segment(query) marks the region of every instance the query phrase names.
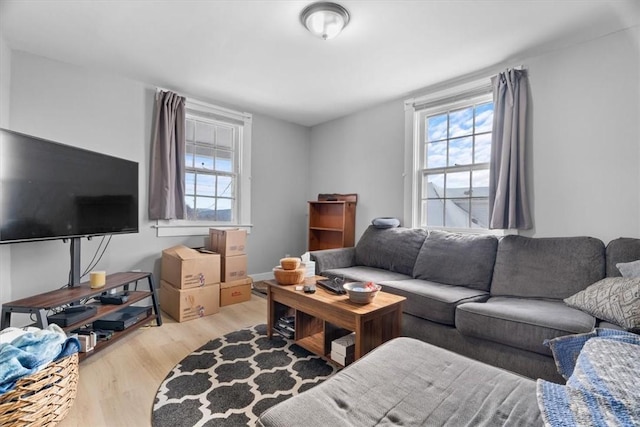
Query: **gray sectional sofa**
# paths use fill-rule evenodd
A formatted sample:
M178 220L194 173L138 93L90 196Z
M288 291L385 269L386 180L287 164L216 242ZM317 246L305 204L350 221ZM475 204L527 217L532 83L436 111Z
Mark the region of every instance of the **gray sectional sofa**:
M355 247L311 252L318 274L358 281L373 281L382 285L384 291L408 297L404 307L402 335L412 337L492 365L532 378L540 378L561 383L564 379L558 374L550 349L543 344L545 340L565 335L588 332L597 326L616 327L610 324L602 324L590 315L566 305L563 300L605 277L621 275L614 264L640 259L640 240L623 238L612 241L606 247L602 241L591 237L532 238L510 235L499 238L491 235L473 235L405 228L380 229L370 226Z

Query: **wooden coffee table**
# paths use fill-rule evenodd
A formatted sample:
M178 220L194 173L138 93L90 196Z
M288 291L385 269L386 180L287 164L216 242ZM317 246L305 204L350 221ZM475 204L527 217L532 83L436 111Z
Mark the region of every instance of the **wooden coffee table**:
M273 328L279 317L295 315L295 342L302 347L330 361L331 341L355 331L355 356L356 360L383 343L400 335L401 326L402 304L406 298L380 291L370 304L358 304L350 302L347 295L336 295L317 285L314 294L306 294L301 290L297 291L295 285L280 285L274 280L267 280L268 288L268 337L272 338ZM314 284L323 277L316 276L304 279L306 284Z

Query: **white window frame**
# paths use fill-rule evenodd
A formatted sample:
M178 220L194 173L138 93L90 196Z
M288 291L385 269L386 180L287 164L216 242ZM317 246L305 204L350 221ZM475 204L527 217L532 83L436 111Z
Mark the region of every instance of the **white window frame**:
M422 228L421 221L421 198L423 172L421 163L423 146L421 117L425 111L440 106L444 109L471 104L475 98L492 94L491 80L487 78L458 85L422 96L405 100L405 170L403 175L404 179L404 223L414 228ZM425 228L473 234L487 234L502 235L509 234L510 231L479 228L457 228L442 226L429 226Z
M237 165L237 198L236 202L237 212L233 223L225 222L186 220L158 220L155 226L157 230L157 237L174 236L207 236L211 227L220 228L242 228L250 232L252 227L251 216L251 154L252 132L252 114L240 112L192 99L187 99L185 105L187 115L203 119L229 123L236 125L238 130Z

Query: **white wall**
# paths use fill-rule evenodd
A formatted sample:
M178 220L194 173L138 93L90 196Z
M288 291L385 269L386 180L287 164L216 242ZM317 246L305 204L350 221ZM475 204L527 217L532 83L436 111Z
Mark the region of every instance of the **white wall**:
M640 170L638 163L640 148L640 99L639 95L640 77L638 39L638 28L614 34L591 42L529 60L533 115L533 194L536 235L542 236L565 235L592 235L607 241L621 236L640 237Z
M639 124L640 110L638 27L575 46L520 61L529 71L532 115L529 166L535 229L521 233L535 237L586 235L597 237L606 242L619 236L640 237L640 128ZM310 189L314 192L358 192L356 236L360 235L375 216L394 216L402 218L402 188L404 121L403 99L427 93L419 91L408 96L353 115L320 125L311 130L312 154Z
M357 193L359 198L356 207L356 241L373 218L386 216L402 218L403 209L403 180L404 112L402 100L388 103L339 119L313 127L311 133L310 200L315 200L318 193Z
M111 272L138 269L159 273L159 258L162 249L180 243L192 246L203 246L204 237L178 238L158 238L147 217L147 182L153 108L154 86L66 64L23 52L13 51L11 87L11 129L139 162L140 234L115 235L104 257L96 268ZM304 212L308 178L305 166L309 157L309 132L307 128L255 114L253 122L252 183L252 220L255 225L248 239L248 273L261 273L270 270L285 253L300 253L305 246ZM11 300L62 287L66 282L69 269L69 245L59 241L7 244L10 251L10 277L1 277L0 289L12 289ZM86 267L98 246L99 238L89 241L82 239L82 269ZM2 302L10 300L3 292Z
M0 34L0 127L5 128L9 128L10 114L10 91L11 51L3 38ZM0 301L12 300L12 290L9 281L11 269L10 258L11 253L9 246L0 245Z
M306 252L306 198L308 190L308 168L310 132L309 128L260 115L254 115L253 125L252 158L252 221L254 226L248 241L248 249L250 264L249 271L253 273L271 273L272 268L279 264L279 260L287 254L294 256Z

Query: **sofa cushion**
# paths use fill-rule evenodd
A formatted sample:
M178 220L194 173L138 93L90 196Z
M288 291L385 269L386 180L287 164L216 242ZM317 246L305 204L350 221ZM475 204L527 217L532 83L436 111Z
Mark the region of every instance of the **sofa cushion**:
M426 232L421 229L413 229L401 227L395 228L379 229L372 225L367 228L355 247L355 264L359 266L374 267L408 275L412 275L415 262L418 254L426 236Z
M564 300L567 305L578 309L590 314L598 319L602 319L620 326L626 329L640 331L640 311L639 307L640 295L640 278L607 277L572 296Z
M606 276L611 277L618 277L622 275L616 265L618 263L623 263L640 260L640 239L632 238L618 238L609 242L606 247Z
M534 238L510 235L503 237L499 242L490 293L494 296L509 296L539 298L562 299L572 295L603 278L605 271L605 250L603 242L596 238L585 237Z
M475 289L489 291L498 243L497 237L490 235L478 235L454 233L435 230L429 233L422 246L418 255L413 272L415 278L453 285L465 286Z
M489 298L489 292L462 287L415 279L416 280L387 281L379 283L383 291L407 297L403 307L403 312L438 323L449 325L455 325L455 309L461 303L474 301L479 302L484 301Z
M411 277L403 274L382 269L369 267L358 266L354 267L332 269L326 270L321 273L322 276L331 277L337 277L346 279L350 281L371 281L378 283L383 281L404 280L411 279Z
M459 305L456 310L455 326L461 334L475 337L546 355L551 355L551 350L543 344L545 340L568 334L582 333L591 331L595 325L595 318L581 311L567 306L561 301L531 299L507 297L493 297L482 303L467 303Z
M623 277L630 278L640 278L640 259L635 261L624 263L617 263L616 266L618 270L619 270Z

